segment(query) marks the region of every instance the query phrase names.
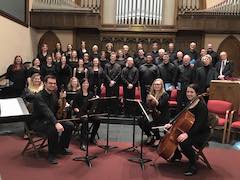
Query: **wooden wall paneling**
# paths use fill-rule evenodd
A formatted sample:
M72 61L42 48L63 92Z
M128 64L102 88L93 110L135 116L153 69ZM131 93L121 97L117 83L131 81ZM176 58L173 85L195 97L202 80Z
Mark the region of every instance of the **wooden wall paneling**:
M44 33L40 39L38 45L38 53L41 49L42 45L46 43L47 45L48 43L48 47L50 53L51 52L55 49L57 41L58 42L60 42L61 43L59 39L55 33L51 31L48 31Z

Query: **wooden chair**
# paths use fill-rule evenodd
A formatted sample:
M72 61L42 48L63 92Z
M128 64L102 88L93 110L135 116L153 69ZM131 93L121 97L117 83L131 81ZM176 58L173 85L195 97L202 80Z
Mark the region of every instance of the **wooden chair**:
M210 113L209 113L208 117L210 132L209 136L205 143L201 146L195 146L193 147L196 154L197 159L202 161L209 169L213 169L212 168L204 153L203 152L204 148L207 147L208 147L208 143L210 139L211 139L213 135L214 129L216 126L218 122L218 118L216 114Z
M213 128L216 130L221 130L223 131L222 142L223 143L225 143L227 128L228 123L229 121L230 113L232 110L232 103L226 101L218 100L208 100L207 106L209 111L210 112L216 114L218 117L218 122L216 126Z
M36 132L30 129L27 122L25 122L25 127L26 133L28 137L28 141L21 154L24 155L27 151L31 151L32 150L36 157L39 158L40 156L39 157L39 152L44 149L44 148L48 146L47 143L47 136L44 135Z
M233 119L235 111L232 111L230 115L229 126L228 125L227 138L227 143L231 142L230 141L231 134L240 134L240 111L239 111L237 116L236 119Z

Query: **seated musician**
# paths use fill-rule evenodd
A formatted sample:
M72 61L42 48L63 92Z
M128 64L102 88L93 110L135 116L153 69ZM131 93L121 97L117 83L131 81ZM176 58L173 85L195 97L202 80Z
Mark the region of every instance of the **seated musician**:
M69 104L72 104L72 102L77 93L79 93L81 88L80 89L80 84L78 78L74 77L72 77L69 82L67 88L67 92L66 92L67 94L66 99Z
M93 94L90 90L89 92L89 83L87 78L85 78L81 81L80 86L81 84L81 92L77 94L75 98L73 100L73 109L76 114L80 117L87 114L87 110L88 100L92 98L93 98ZM86 144L88 136L88 130L87 132L88 126L88 122L86 122L90 119L85 118L81 118L82 123L81 130L81 142L80 149L86 151ZM91 134L90 143L95 144L97 144L95 137L100 126L100 121L96 118L91 118L93 124L93 128L91 132Z
M158 145L160 141L160 137L159 130L157 129L152 129L152 127L163 125L164 125L169 122L170 114L169 116L168 103L169 96L168 94L164 89L164 85L162 79L159 78L154 80L150 88L150 92L147 97L147 105L150 113L152 117L152 121L150 122L145 119L140 119L139 122L139 126L143 129L144 133L148 136L146 143L148 144L152 144L152 142L154 147ZM154 141L154 137L155 136L156 139ZM152 133L155 135L153 136Z
M44 134L48 137L48 161L52 164L57 164L56 155L59 154L66 155L70 155L73 153L68 149L72 134L73 126L72 122L58 122L56 117L56 113L58 109L58 100L55 94L57 87L56 77L51 75L47 75L44 79L44 89L37 94L34 99L33 104L33 111L32 115L33 117L33 121L31 124L31 128L37 132ZM64 94L60 94L60 97L64 96Z
M206 105L204 101L200 98L199 97L190 107L190 112L194 114L195 118L195 121L189 132L185 132L178 136L177 140L181 149L181 150L185 156L189 159L189 166L185 172L184 175L189 176L196 174L197 170L196 161L196 155L194 150L192 146L196 146L198 147L202 145L205 143L209 136L210 130L209 131L208 120L208 110ZM189 101L192 101L198 94L199 90L197 85L195 84L190 84L187 88L186 95ZM170 161L173 162L180 161L182 157L181 152L177 149L174 154ZM165 128L169 128L173 125L171 124L167 124L166 123Z
M43 82L41 80L41 75L38 73L34 73L31 77L29 82L28 87L25 88L23 92L22 96L27 106L29 111L31 112L32 110L32 103L36 94L42 90L43 90ZM27 134L24 134L24 139L28 139ZM28 124L28 126L30 126L29 122L27 122Z

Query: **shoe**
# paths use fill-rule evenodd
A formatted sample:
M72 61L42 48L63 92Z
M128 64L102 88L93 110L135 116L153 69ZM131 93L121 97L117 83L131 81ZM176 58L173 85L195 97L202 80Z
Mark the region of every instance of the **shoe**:
M186 171L184 173L185 176L191 176L197 173L197 169L196 165L190 165Z
M160 142L160 140L158 138L157 141L156 139L152 145L152 147L158 147L158 146Z
M61 155L72 155L73 154L72 151L67 148L63 148L60 152Z
M152 136L148 136L147 140L146 141L147 146L148 145L152 143L154 139L154 137Z
M180 162L182 158L182 155L174 155L174 156L170 158L169 162Z
M86 145L84 144L83 143L80 147L81 150L86 151Z
M91 138L90 140L90 144L97 145L97 140L95 138Z
M24 134L23 139L25 140L29 139L28 135L26 134Z
M58 164L58 162L56 158L54 157L56 156L50 155L48 157L48 162L51 164Z

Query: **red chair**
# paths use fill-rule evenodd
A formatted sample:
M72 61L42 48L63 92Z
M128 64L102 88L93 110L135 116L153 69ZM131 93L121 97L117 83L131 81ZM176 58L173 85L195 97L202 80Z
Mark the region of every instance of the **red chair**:
M101 87L101 97L106 97L106 88L103 84Z
M226 101L218 100L208 100L207 106L209 111L210 112L215 113L218 117L218 121L216 127L213 129L218 130L223 130L223 132L222 143L226 143L225 142L227 127L229 121L230 113L232 109L232 103Z
M237 117L234 121L233 118L233 116L235 111L232 111L230 117L230 119L228 129L227 139L227 143L229 143L231 135L231 133L234 134L239 134L240 132L240 110Z
M168 103L169 103L169 107L172 108L176 108L177 106L177 89L173 89L171 92L170 97Z
M141 94L140 87L136 87L135 90L135 99L141 100Z
M124 97L123 86L119 86L119 97L122 98Z

